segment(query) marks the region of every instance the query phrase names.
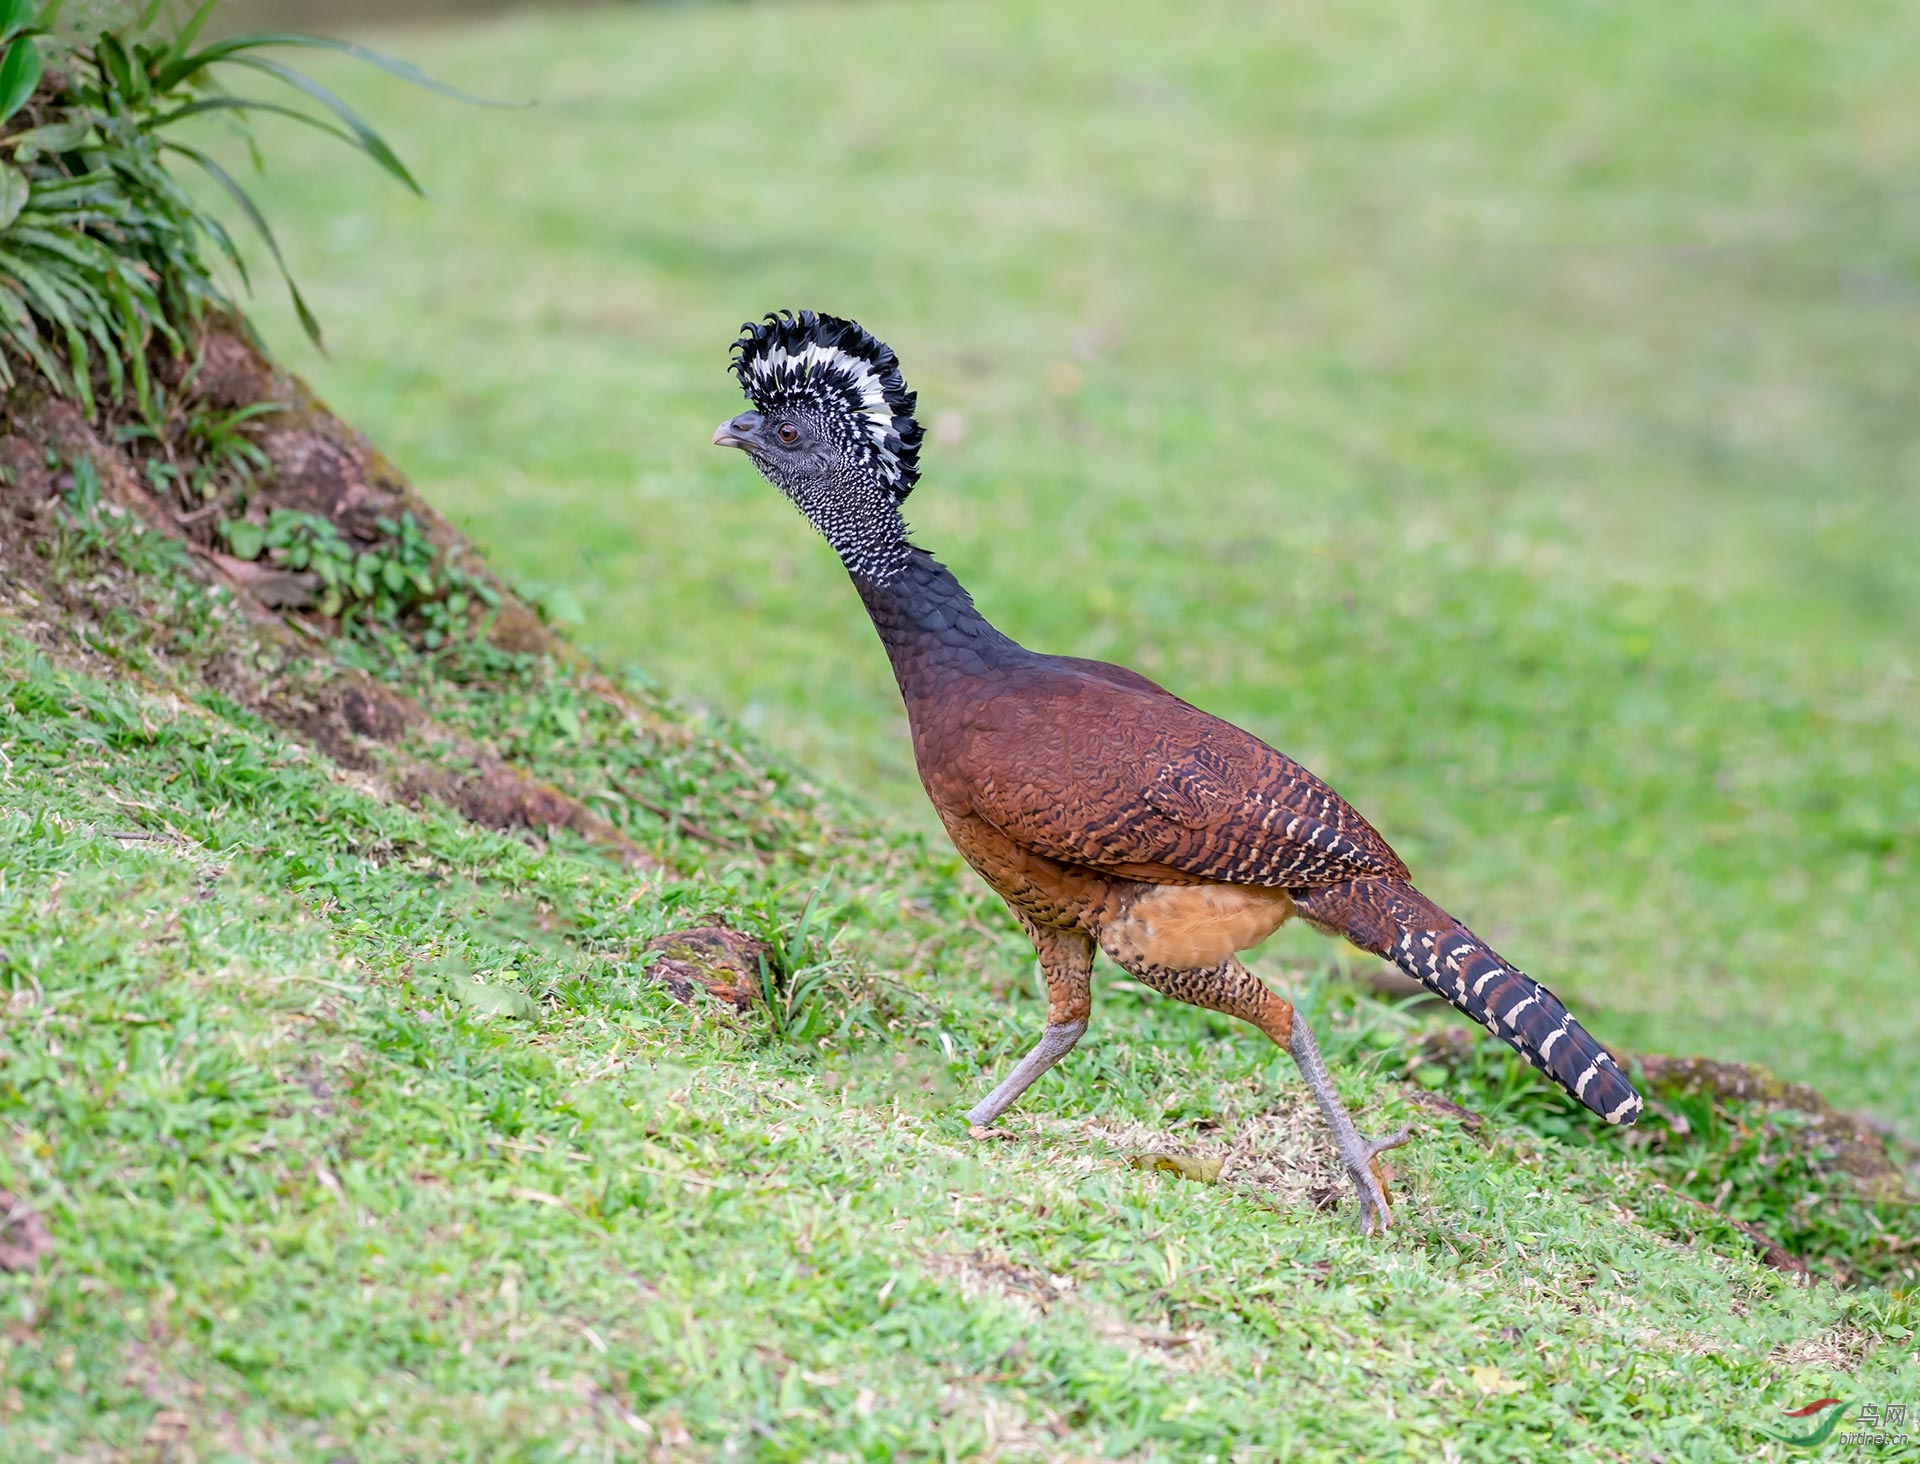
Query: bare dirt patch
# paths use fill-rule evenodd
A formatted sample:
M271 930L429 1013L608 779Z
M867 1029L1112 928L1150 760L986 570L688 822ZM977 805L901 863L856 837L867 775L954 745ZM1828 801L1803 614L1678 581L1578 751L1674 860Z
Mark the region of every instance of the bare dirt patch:
M155 488L154 467L188 468L185 427L172 421L177 435L127 444L114 439L114 422L90 423L70 404L25 381L0 402L0 584L22 623L52 654L87 658L88 630L132 623L158 628L148 647L182 686L208 685L353 772L371 773L389 794L411 803L440 802L482 826L506 830L567 829L633 869L659 865L604 817L481 744L442 726L410 696L337 657L341 623L282 612L304 602L302 576L266 563L237 560L216 548L214 506L183 502L179 487ZM271 366L231 327L215 321L199 342L197 370L175 365L175 416L200 408L229 410L271 400L287 409L262 418L254 440L267 459L243 511L259 521L278 506L321 515L357 546L372 546L385 532L380 521L411 514L435 547L493 590L500 602L487 627L488 641L501 650L546 657L575 671L585 692L614 704L636 735L678 740L678 734L587 663L484 566L470 545L357 433L331 415L298 380ZM83 466L95 477L104 513L124 515L187 551L189 574L232 593L231 609L188 644L176 644L164 634L176 610L137 574L114 562L89 563L84 574L53 568L63 495L73 491Z
M1812 1365L1852 1374L1874 1350L1877 1344L1869 1334L1850 1324L1842 1324L1817 1335L1777 1346L1769 1355L1771 1361L1793 1365Z
M1296 1096L1283 1096L1221 1130L1204 1130L1193 1126L1168 1131L1135 1121L1118 1121L1096 1117L1077 1122L1070 1131L1099 1140L1129 1160L1166 1155L1218 1162L1217 1184L1249 1194L1282 1208L1332 1208L1349 1192L1350 1184L1328 1139L1321 1114L1310 1097L1303 1092Z
M1038 1321L1059 1308L1083 1316L1101 1338L1156 1366L1187 1372L1204 1366L1211 1349L1211 1339L1203 1330L1136 1324L1080 1292L1075 1277L1056 1274L981 1250L964 1254L934 1253L920 1258L926 1273L955 1284L967 1300L990 1296Z
M0 1271L18 1273L35 1269L54 1249L52 1237L43 1217L23 1199L5 1190L0 1190Z

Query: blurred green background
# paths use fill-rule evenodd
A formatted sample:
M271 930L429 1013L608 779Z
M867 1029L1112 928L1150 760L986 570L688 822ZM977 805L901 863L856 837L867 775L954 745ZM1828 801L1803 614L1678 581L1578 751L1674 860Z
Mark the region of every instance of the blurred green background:
M741 406L724 364L739 322L782 305L852 314L898 349L932 435L910 519L1002 628L1034 647L1122 660L1299 757L1343 790L1405 854L1422 885L1625 1046L1759 1060L1919 1133L1920 551L1920 10L1893 3L1097 4L1074 2L567 8L348 31L520 111L477 111L350 66L322 70L391 139L434 196L423 206L328 140L278 128L259 196L328 332L330 358L309 351L264 271L257 314L271 342L520 581L570 613L587 646L735 719L900 818L929 828L888 667L831 552L709 429ZM1317 938L1283 931L1282 954L1324 962ZM249 27L290 7L235 3L227 23Z

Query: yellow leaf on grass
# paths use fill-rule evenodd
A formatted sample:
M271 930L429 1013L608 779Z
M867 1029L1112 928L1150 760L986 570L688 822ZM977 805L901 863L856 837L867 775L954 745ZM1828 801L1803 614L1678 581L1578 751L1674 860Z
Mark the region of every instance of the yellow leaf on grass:
M1489 1394L1510 1394L1525 1391L1529 1385L1523 1381L1507 1378L1499 1368L1488 1366L1474 1366L1470 1370L1473 1383L1481 1392Z
M1169 1153L1155 1152L1134 1156L1129 1161L1132 1167L1146 1171L1166 1171L1195 1182L1211 1184L1218 1181L1222 1167L1222 1160L1214 1158L1205 1158Z

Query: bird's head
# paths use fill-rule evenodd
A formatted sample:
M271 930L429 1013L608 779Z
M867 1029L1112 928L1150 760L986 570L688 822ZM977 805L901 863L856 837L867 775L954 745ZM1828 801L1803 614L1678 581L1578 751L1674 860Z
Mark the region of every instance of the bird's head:
M758 469L815 523L854 573L877 578L905 558L905 532L898 509L917 481L921 429L914 417L915 394L906 388L894 352L851 320L802 310L768 315L763 323L743 325L731 367L752 407L715 429L713 443L744 450Z

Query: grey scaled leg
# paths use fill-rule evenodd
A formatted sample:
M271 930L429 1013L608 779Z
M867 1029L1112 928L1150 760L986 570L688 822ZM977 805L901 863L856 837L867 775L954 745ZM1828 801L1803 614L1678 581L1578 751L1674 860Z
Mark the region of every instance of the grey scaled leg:
M1022 923L1033 941L1047 987L1049 999L1047 1025L1041 1039L1006 1078L966 1115L975 1128L987 1128L1015 1103L1026 1090L1071 1050L1086 1030L1091 1009L1090 975L1094 949L1092 938L1081 931L1039 926L1022 917Z
M1356 1188L1360 1204L1360 1224L1363 1234L1371 1234L1377 1221L1383 1234L1391 1225L1391 1213L1375 1162L1378 1154L1409 1142L1409 1128L1381 1140L1367 1140L1360 1134L1338 1096L1309 1025L1294 1012L1287 1047L1314 1096L1335 1139L1338 1152Z
M1386 1194L1374 1161L1379 1153L1409 1141L1410 1130L1372 1142L1361 1137L1339 1098L1310 1028L1287 1001L1272 992L1236 959L1228 958L1215 968L1174 969L1157 966L1127 948L1109 948L1108 954L1141 981L1168 996L1248 1021L1293 1057L1333 1133L1339 1154L1357 1188L1362 1233L1371 1233L1376 1223L1383 1232L1392 1222Z

